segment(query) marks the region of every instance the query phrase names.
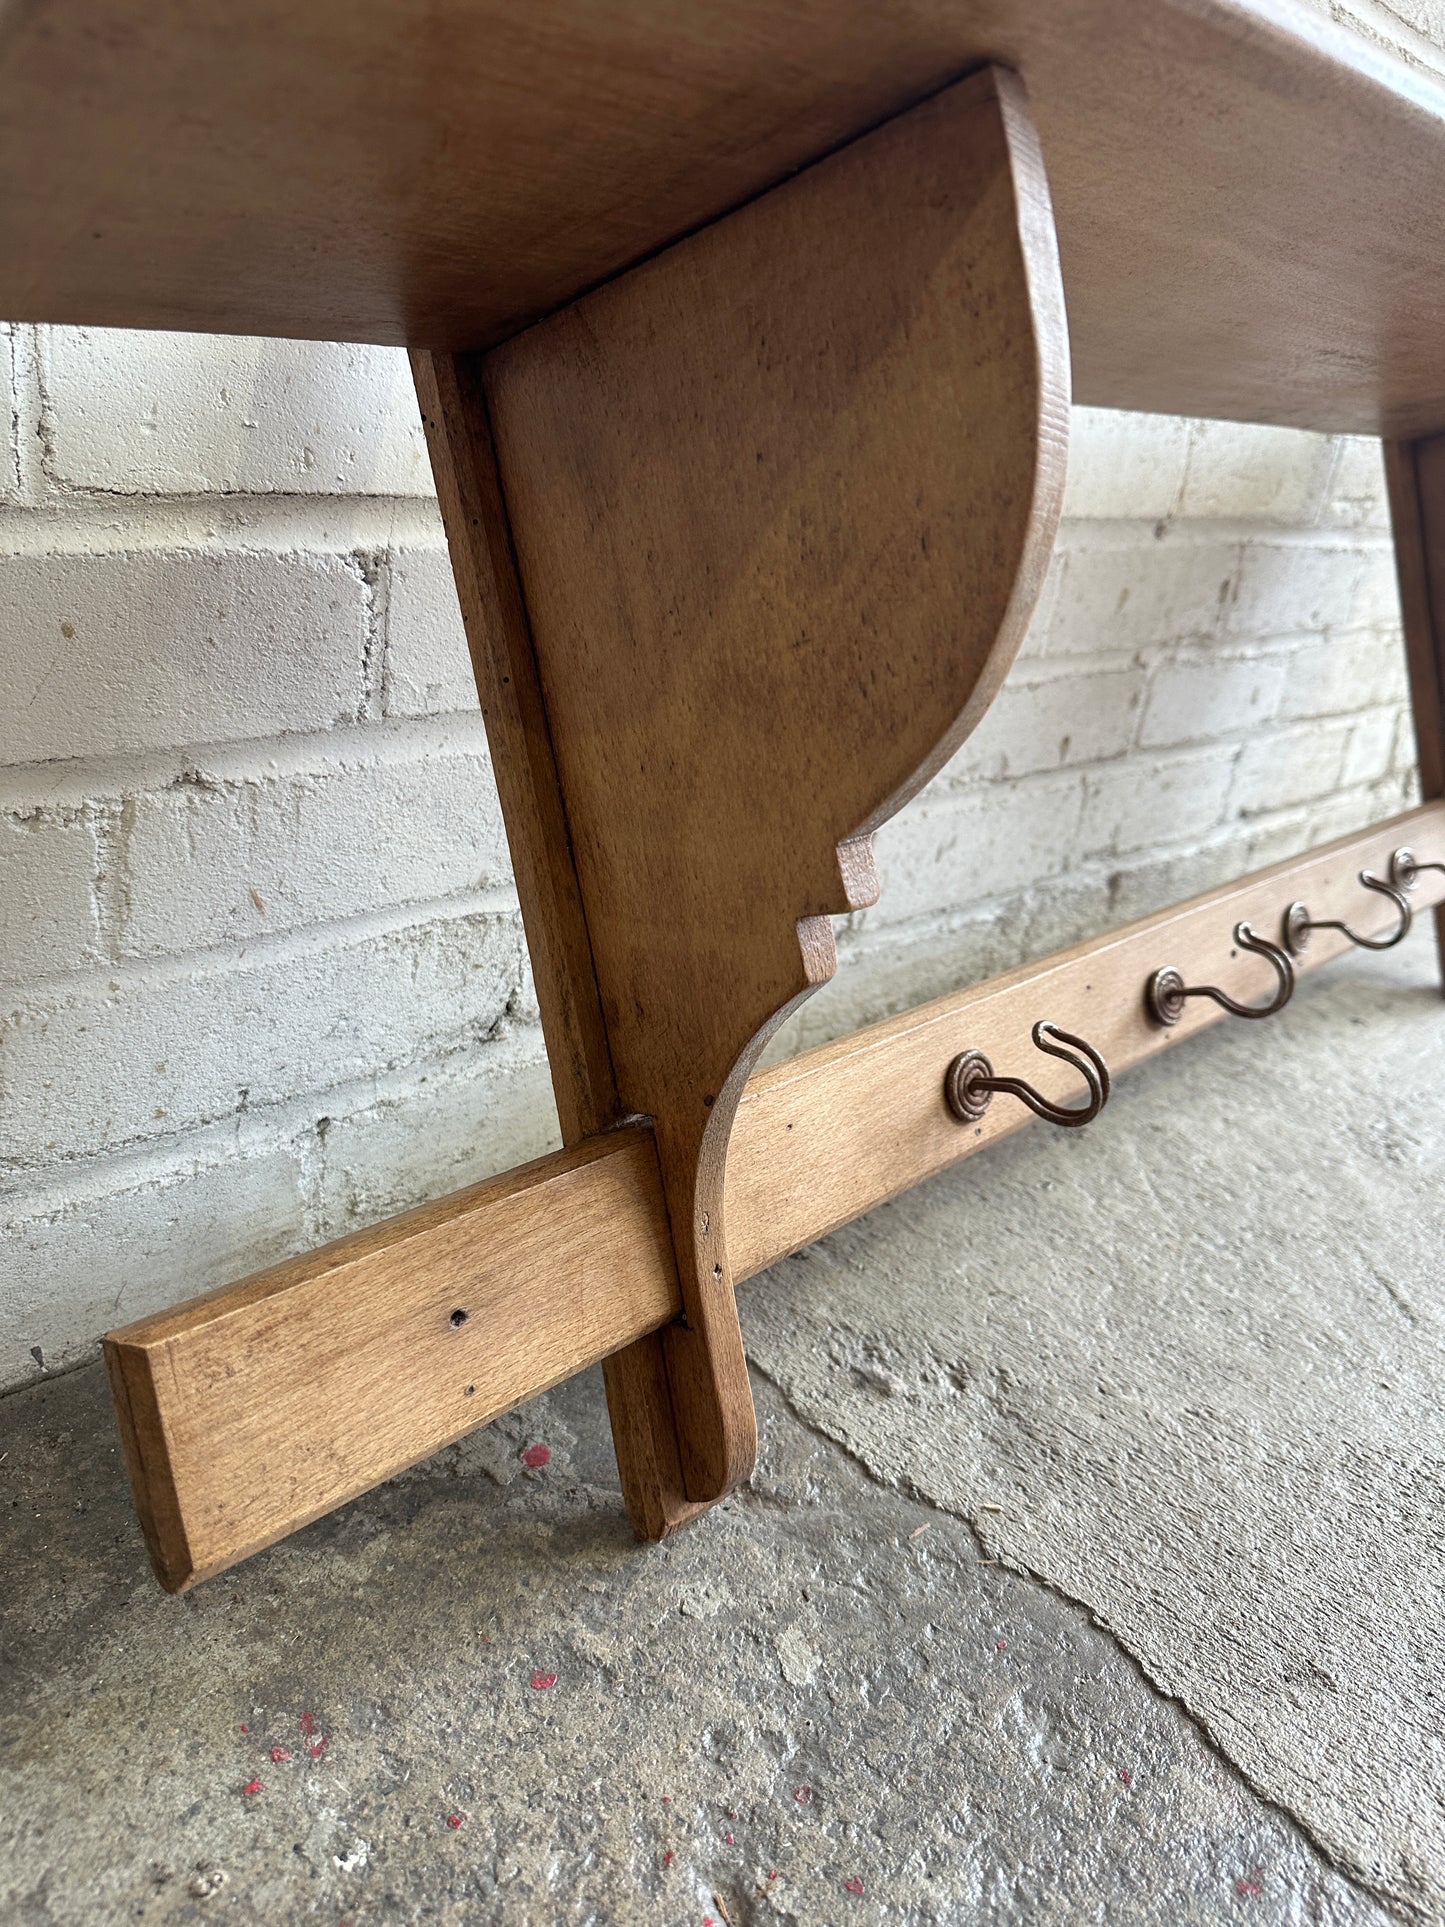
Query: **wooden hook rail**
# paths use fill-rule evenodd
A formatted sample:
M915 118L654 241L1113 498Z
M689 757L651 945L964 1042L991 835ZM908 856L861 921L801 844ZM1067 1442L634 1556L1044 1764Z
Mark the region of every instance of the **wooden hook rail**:
M158 1577L174 1591L211 1576L566 1377L667 1324L681 1306L651 1130L635 1125L599 1136L112 1334L105 1345L133 1485ZM1268 983L1269 967L1230 943L1238 920L1273 929L1295 895L1333 907L1353 903L1360 867L1386 872L1396 848L1445 853L1445 803L1435 803L978 986L968 988L753 1075L741 1099L727 1175L726 1207L736 1275L742 1279L1031 1122L1024 1107L997 1105L965 1129L944 1103L943 1072L961 1047L981 1047L1001 1062L1018 1052L1040 1010L1090 1037L1115 1072L1157 1056L1225 1015L1214 1002L1193 1002L1170 1029L1150 1020L1143 989L1160 956L1182 957L1246 1000ZM1295 967L1311 971L1351 948L1343 933L1322 929ZM1066 1102L1073 1072L1040 1059L1039 1083ZM1359 923L1368 935L1393 923L1392 904L1362 904ZM1445 875L1419 875L1419 906L1445 903Z

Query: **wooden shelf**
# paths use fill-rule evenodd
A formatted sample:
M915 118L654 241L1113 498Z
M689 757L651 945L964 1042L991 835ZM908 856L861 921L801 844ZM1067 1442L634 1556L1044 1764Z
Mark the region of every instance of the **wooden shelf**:
M410 346L508 834L567 1150L108 1338L107 1353L137 1503L162 1583L181 1590L589 1362L603 1358L623 1492L637 1532L661 1538L747 1479L757 1440L733 1281L949 1164L1067 1096L1072 1075L1031 1049L1042 1019L1081 1035L1119 1071L1218 1015L1212 1004L1145 1012L1144 983L1166 964L1260 1007L1259 957L1230 947L1241 917L1273 937L1288 897L1377 933L1409 910L1355 884L1407 840L1437 856L1445 828L1445 346L1437 279L1445 248L1445 91L1278 0L535 0L256 0L35 0L0 20L0 314L9 319L398 343ZM1042 580L1062 501L1072 346L1073 396L1089 403L1385 434L1425 809L747 1081L770 1028L834 968L831 918L875 895L869 838L976 726L1008 670ZM943 1075L967 1051L993 1059L999 1100L983 1119ZM1323 929L1304 962L1325 962L1346 939ZM1433 868L1417 900L1445 899Z
M1276 0L794 0L533 0L313 0L307 5L48 0L6 13L0 47L0 315L16 319L466 347L488 346L987 59L1014 66L1029 87L1055 203L1079 401L1411 437L1445 427L1445 351L1438 278L1445 251L1445 91L1356 39Z

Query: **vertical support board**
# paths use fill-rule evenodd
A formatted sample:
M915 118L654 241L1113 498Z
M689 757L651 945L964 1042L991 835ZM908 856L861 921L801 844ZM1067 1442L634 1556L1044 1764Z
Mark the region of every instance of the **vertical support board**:
M414 351L411 360L512 858L563 1141L569 1147L618 1125L622 1116L531 635L519 587L481 378L482 357ZM661 1336L654 1330L606 1357L603 1369L621 1483L632 1526L641 1538L660 1538L697 1512L684 1493Z
M991 68L932 98L491 353L482 381L621 1108L654 1119L685 1314L662 1338L687 1499L709 1503L750 1472L756 1437L721 1209L728 1137L744 1081L773 1027L835 968L830 918L875 900L870 834L935 772L981 718L1017 650L1047 565L1061 501L1069 400L1066 334L1052 214L1022 85Z
M1445 794L1445 434L1412 441L1385 441L1384 450L1422 801L1431 801ZM1445 906L1436 906L1435 932L1445 974Z

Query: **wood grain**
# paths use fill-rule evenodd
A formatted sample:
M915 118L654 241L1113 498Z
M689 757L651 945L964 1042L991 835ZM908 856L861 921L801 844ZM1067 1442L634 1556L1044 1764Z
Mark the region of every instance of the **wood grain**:
M1408 436L1445 428L1437 272L1445 254L1445 108L1439 87L1345 31L1270 0L789 0L528 0L309 0L309 5L215 0L41 0L0 14L0 177L16 187L0 199L0 313L14 319L380 341L449 348L487 347L987 60L1015 67L1030 88L1053 186L1074 340L1076 394L1084 402Z
M1445 435L1421 441L1385 443L1385 466L1392 521L1421 794L1428 800L1445 794ZM1445 910L1437 910L1435 919L1445 985Z
M464 1435L529 1395L593 1362L673 1315L678 1293L651 1134L636 1128L595 1138L108 1335L105 1348L137 1508L158 1577L169 1591L184 1589L355 1496L423 1454Z
M413 370L507 833L564 1145L611 1128L622 1119L585 918L532 641L520 590L482 385L482 357L417 350L412 355ZM651 1330L605 1358L603 1367L619 1474L630 1518L640 1538L659 1539L697 1514L684 1489L661 1335Z
M622 1105L653 1119L687 1316L663 1337L687 1495L711 1501L750 1473L756 1430L731 1285L722 1207L727 1135L746 1076L775 1024L835 968L829 917L875 900L869 835L945 762L984 713L1016 652L1044 574L1061 505L1068 412L1067 343L1048 194L1025 97L1014 77L989 69L871 134L491 354L484 369L486 395Z
M681 1306L657 1164L645 1129L604 1136L109 1335L105 1345L136 1502L159 1578L174 1591L221 1570L610 1351L639 1341L676 1316ZM1232 925L1243 915L1269 935L1294 897L1377 934L1394 913L1353 881L1361 866L1381 871L1401 843L1430 859L1445 857L1445 802L1434 802L1380 826L755 1074L739 1107L727 1182L737 1276L743 1277L1033 1120L1023 1106L998 1097L978 1128L956 1125L942 1104L943 1073L956 1050L975 1046L1060 1099L1073 1097L1069 1073L1029 1047L1029 1025L1042 1015L1091 1037L1117 1074L1226 1018L1212 1003L1191 1002L1177 1031L1162 1032L1144 1019L1142 994L1149 972L1167 962L1252 1000L1268 986L1269 968L1256 958L1230 956ZM1320 968L1348 946L1324 931L1298 961L1301 972ZM1427 872L1416 894L1422 907L1445 901L1445 879ZM1115 1110L1088 1128L1110 1129Z
M509 844L563 1139L567 1144L609 1128L618 1120L619 1108L590 947L531 639L519 589L476 357L413 354L413 371Z

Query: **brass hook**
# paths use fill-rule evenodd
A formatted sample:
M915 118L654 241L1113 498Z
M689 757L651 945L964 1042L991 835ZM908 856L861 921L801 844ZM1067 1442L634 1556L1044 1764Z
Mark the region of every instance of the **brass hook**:
M1242 921L1235 926L1234 941L1239 947L1264 956L1271 963L1278 977L1277 992L1267 1004L1252 1007L1241 1004L1213 985L1186 986L1180 972L1171 966L1158 969L1152 973L1145 987L1145 1003L1148 1016L1159 1026L1170 1027L1178 1023L1183 1014L1185 1000L1191 997L1208 997L1234 1016L1250 1019L1267 1017L1283 1009L1292 996L1295 986L1295 973L1289 956L1278 946L1253 932L1249 924Z
M1097 1116L1110 1096L1111 1084L1108 1068L1101 1056L1084 1040L1042 1020L1033 1025L1032 1038L1036 1047L1071 1064L1083 1076L1091 1094L1087 1106L1071 1110L1055 1105L1026 1082L1012 1077L995 1077L990 1059L979 1050L968 1050L953 1058L944 1079L945 1096L951 1113L961 1122L975 1122L984 1115L995 1091L1015 1096L1039 1117L1063 1127L1078 1128Z
M1291 904L1285 914L1283 928L1285 946L1296 956L1306 948L1311 933L1319 928L1339 930L1352 944L1374 951L1381 951L1394 947L1409 933L1412 923L1412 909L1400 888L1375 876L1365 869L1358 874L1361 885L1387 896L1398 908L1401 920L1398 928L1383 938L1368 938L1350 930L1343 921L1311 919L1306 904L1298 901Z
M1445 872L1445 863L1419 862L1408 846L1395 849L1391 857L1389 874L1391 884L1398 889L1407 891L1415 888L1421 874L1427 871Z

